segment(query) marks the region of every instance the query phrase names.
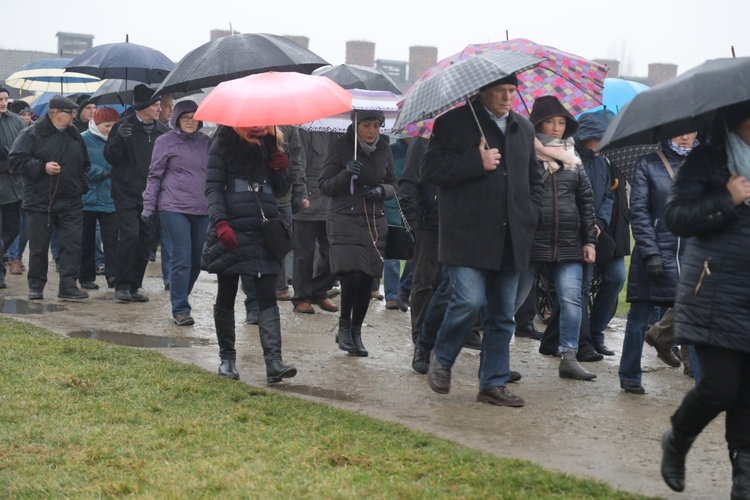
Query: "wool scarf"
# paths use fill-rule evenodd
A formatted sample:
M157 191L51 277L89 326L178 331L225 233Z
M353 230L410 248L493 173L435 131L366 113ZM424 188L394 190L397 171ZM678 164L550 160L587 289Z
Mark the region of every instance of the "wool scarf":
M357 141L360 146L364 152L368 155L372 153L377 149L376 147L381 137L378 135L374 142L370 143L365 142L361 137L357 136Z
M560 168L560 162L565 170L572 170L583 163L575 150L575 143L572 137L562 140L545 134L537 133L535 140L535 146L538 159L543 163L546 171L551 174Z
M742 176L750 180L750 146L743 141L740 137L733 132L728 132L726 145L728 160L728 167L731 173Z

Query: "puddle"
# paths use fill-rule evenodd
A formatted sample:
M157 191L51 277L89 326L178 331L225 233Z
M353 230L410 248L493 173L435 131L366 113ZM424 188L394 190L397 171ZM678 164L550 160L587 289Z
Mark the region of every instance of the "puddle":
M215 344L215 340L211 340L186 337L169 337L138 334L127 332L122 332L102 330L82 330L68 333L67 336L73 338L98 340L108 343L132 347L155 348L187 348L195 346L206 346Z
M342 391L321 388L312 386L300 385L290 385L288 386L278 386L274 388L286 392L291 392L303 395L312 396L327 399L342 401L356 401L355 397Z
M39 302L33 302L23 299L16 299L0 298L0 311L4 314L17 315L40 314L51 312L66 311L65 307L55 304Z

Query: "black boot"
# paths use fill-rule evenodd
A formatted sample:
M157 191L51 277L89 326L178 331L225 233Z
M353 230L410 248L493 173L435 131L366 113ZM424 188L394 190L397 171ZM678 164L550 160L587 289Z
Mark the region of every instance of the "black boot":
M355 356L362 357L367 357L369 354L362 343L361 332L362 327L361 326L352 326L351 330L352 338L355 347L354 352L350 352L350 354Z
M690 437L673 428L664 433L662 437L662 444L663 454L661 466L661 473L664 480L669 487L673 490L679 492L683 491L685 486L685 461L687 453L695 440L696 436Z
M352 339L352 333L351 320L349 319L339 318L339 328L336 337L336 341L340 349L349 353L353 354L356 348Z
M750 452L744 451L730 450L730 458L733 466L732 477L732 481L731 500L745 500L750 499Z
M219 375L234 379L240 378L235 366L236 355L235 346L235 319L234 310L228 310L220 309L215 304L213 310L216 333L219 346L221 363L218 370Z
M260 311L259 316L259 326L260 338L266 366L267 382L269 384L281 382L283 378L293 378L297 373L297 369L293 366L287 365L282 361L281 350L281 330L279 312L279 307L273 307Z

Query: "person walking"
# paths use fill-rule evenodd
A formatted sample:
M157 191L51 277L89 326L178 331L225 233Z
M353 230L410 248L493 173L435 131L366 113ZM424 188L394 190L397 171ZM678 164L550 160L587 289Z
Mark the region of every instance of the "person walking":
M173 322L179 326L186 326L194 324L188 297L200 273L200 260L208 226L208 215L205 193L207 164L211 139L200 131L204 122L193 119L198 106L194 101L184 100L176 104L170 121L171 130L156 139L143 200L142 219L149 225L158 209L162 235L170 251L168 274L170 278L169 289Z
M202 269L217 275L218 289L213 312L220 357L219 375L235 379L240 377L236 367L235 330L235 302L241 275L252 276L259 309L259 332L266 368L267 383L272 384L297 375L296 367L283 363L281 345L281 325L276 295L276 281L282 267L263 238L261 227L264 219L273 219L279 216L277 198L290 190L288 175L289 160L282 150L284 142L283 132L274 127L237 127L218 126L209 154L205 190L210 228L201 262Z
M391 150L386 136L380 134L380 129L385 122L383 112L373 110L353 110L351 114L352 122L344 136L331 144L319 181L320 191L329 198L327 213L327 232L330 245L331 270L341 280L341 301L339 325L336 340L340 349L354 356L365 357L369 354L362 342L362 327L372 296L372 281L383 274L384 253L387 240L387 224L384 210L383 201L395 197L396 177Z
M683 491L685 487L685 458L693 443L706 426L722 412L726 412L726 437L732 468L732 499L750 499L750 335L746 326L750 323L750 288L746 285L750 279L750 180L750 100L720 110L709 144L697 148L690 153L677 174L664 210L665 226L686 244L680 261L681 271L676 293L674 322L677 342L694 347L699 362L701 375L671 418L671 427L662 437L661 476L672 490Z

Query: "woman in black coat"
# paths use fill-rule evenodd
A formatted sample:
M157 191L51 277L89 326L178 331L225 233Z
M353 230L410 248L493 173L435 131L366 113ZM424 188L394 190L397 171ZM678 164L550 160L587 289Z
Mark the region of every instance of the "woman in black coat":
M336 339L340 349L354 356L367 356L368 352L362 343L361 330L371 298L371 287L373 278L382 276L385 249L388 229L382 200L394 198L396 177L391 151L387 138L378 132L384 123L383 112L370 110L357 110L352 112L353 123L348 129L345 135L331 145L319 181L321 192L329 198L326 222L329 242L332 274L339 275L341 286L341 312Z
M694 149L676 176L664 213L667 227L686 242L684 252L680 260L681 270L675 301L675 332L678 343L694 345L702 374L695 387L689 391L671 419L672 427L662 438L663 453L662 476L674 491L683 491L685 476L685 456L696 437L719 413L726 411L726 437L733 466L733 486L731 498L750 499L750 329L750 213L750 100L722 110L712 144Z
M201 268L217 275L218 289L214 313L214 318L221 359L219 374L237 380L235 341L235 321L234 308L240 275L249 275L253 278L259 306L259 332L264 355L268 383L275 383L296 375L296 368L283 363L281 355L281 336L279 312L276 301L276 282L280 269L280 264L266 244L261 233L262 218L272 219L278 216L277 197L287 193L290 187L287 176L289 160L282 151L283 133L273 127L257 127L235 128L219 126L210 150L206 181L206 196L211 229L208 234Z

